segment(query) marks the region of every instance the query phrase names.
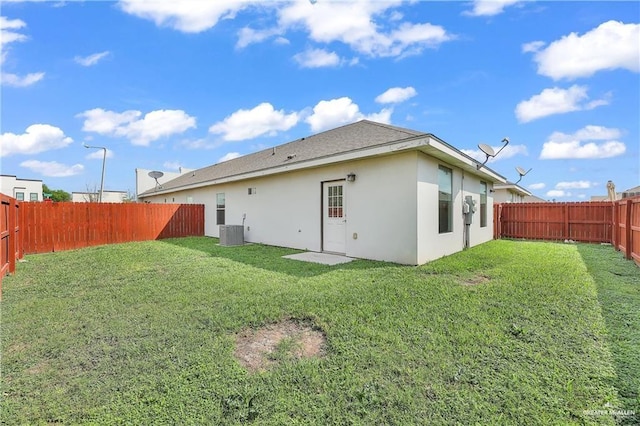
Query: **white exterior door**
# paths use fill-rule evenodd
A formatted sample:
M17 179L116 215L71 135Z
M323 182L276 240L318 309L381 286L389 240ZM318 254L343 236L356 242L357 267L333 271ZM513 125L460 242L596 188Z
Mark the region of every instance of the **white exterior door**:
M327 182L323 183L323 250L328 252L341 253L346 253L346 220L345 197L345 186L344 181L337 181L335 182Z

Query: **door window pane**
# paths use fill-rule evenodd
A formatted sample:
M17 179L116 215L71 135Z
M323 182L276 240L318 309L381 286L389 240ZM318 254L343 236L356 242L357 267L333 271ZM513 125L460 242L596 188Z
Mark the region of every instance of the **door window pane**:
M343 189L342 185L336 185L334 186L329 186L328 189L328 200L327 198L328 217L333 218L343 218Z

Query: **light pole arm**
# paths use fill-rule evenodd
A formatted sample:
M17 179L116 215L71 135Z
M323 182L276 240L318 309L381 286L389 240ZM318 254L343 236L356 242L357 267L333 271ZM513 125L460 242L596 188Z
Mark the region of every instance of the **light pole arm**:
M102 170L101 183L99 197L99 202L103 202L104 183L105 171L106 161L107 149L106 147L90 146L83 144L84 147L90 149L102 149L103 151L103 157Z

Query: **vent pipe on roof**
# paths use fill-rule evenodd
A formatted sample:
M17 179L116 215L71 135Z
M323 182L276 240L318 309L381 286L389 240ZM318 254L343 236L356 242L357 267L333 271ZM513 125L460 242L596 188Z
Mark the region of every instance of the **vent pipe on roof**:
M276 153L276 147L273 147L272 150L272 155L275 155Z

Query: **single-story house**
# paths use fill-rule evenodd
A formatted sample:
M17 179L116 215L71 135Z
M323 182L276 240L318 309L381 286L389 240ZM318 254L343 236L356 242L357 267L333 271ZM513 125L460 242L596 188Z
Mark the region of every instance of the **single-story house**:
M431 134L364 120L187 173L139 195L140 201L160 203L196 203L205 205L205 232L207 236L220 237L220 225L243 225L245 241L320 252L338 253L353 257L417 265L493 239L493 183L505 183L506 179L442 140Z
M126 201L129 195L127 191L118 191L104 190L103 193L102 202L107 203L122 203ZM72 192L72 202L98 202L99 198L99 192Z
M532 194L527 190L514 183L508 181L504 183L495 183L493 190L494 203L512 203L535 202L540 202L535 200L528 201L526 197L532 197Z
M625 198L629 198L637 196L640 196L640 186L635 186L637 187L630 188L622 192L615 192L615 200L620 200ZM610 200L609 195L594 195L596 196L591 196L590 201L606 201Z
M43 201L43 180L18 178L13 175L0 175L0 192L13 198L19 201Z
M178 177L186 173L191 172L194 170L181 167L179 167L177 172L153 170L138 168L135 169L136 181L136 197L140 194L156 187L157 186L162 186L162 184ZM160 172L161 176L156 179L151 177L150 173L155 173Z

